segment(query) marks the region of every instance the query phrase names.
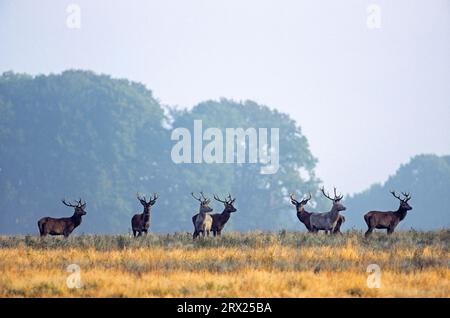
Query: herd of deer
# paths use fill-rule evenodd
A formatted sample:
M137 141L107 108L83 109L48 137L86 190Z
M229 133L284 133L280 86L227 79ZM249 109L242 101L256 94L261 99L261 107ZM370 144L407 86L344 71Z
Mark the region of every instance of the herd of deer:
M340 233L340 227L345 222L345 218L338 213L347 209L341 202L343 195L336 195L336 188L334 188L334 195L333 199L322 187L321 192L326 198L332 201L332 206L330 211L322 213L316 212L309 212L305 210L305 206L311 198L311 194L299 202L295 199L293 194L290 195L291 204L295 205L299 221L304 224L309 232L316 233L321 230L328 234L331 233ZM194 226L193 239L197 238L200 234L208 236L212 231L214 236L219 235L228 221L232 213L237 211L233 205L236 200L229 195L223 200L214 194L215 200L224 204L224 209L222 213L209 214L214 210L209 207L210 201L201 191L199 197L192 193L192 197L200 202L199 212L192 217L192 222ZM363 216L368 228L364 236L368 237L372 233L374 229L386 229L388 234L393 233L398 223L404 219L408 211L413 208L407 203L411 198L410 194L402 193L403 198L397 195L394 190L390 193L401 202L397 211L389 211L385 212L375 211L371 211ZM86 202L82 202L81 197L75 204L69 203L62 199L63 204L74 209L74 213L71 217L61 218L44 217L38 221L38 225L41 237L48 235L64 235L64 237L68 237L76 227L81 224L82 216L87 214L85 212ZM131 220L132 230L135 237L147 233L150 226L150 214L151 208L156 202L158 196L156 193L148 200L144 197L137 195L137 198L144 207L143 213L134 215Z

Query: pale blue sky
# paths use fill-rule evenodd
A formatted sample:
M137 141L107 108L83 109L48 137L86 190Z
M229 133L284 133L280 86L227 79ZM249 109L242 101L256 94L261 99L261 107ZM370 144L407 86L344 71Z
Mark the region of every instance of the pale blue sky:
M69 68L86 69L143 82L163 104L191 107L202 100L224 97L240 100L250 99L288 113L300 123L315 156L319 158L317 173L328 185L337 185L344 193L359 191L376 182L383 181L413 155L421 153L450 154L450 0L343 1L253 0L76 1L15 1L0 0L0 72L8 70L33 74L59 72ZM366 27L367 7L371 2L381 7L381 29L371 30ZM66 27L66 8L72 2L81 7L81 30Z

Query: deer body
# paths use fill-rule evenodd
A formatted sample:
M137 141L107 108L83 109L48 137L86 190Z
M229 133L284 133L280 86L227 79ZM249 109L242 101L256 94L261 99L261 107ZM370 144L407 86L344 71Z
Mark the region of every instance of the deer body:
M311 194L309 194L309 198L304 199L300 202L295 199L293 194L290 195L291 203L296 206L297 217L301 223L303 223L309 232L313 232L310 223L310 217L312 213L305 210L305 206L311 198Z
M131 224L134 237L139 236L143 233L147 234L150 226L150 214L151 208L155 203L158 197L155 192L153 199L152 197L147 203L146 197L140 197L138 193L137 197L141 204L143 205L144 209L143 213L134 215L131 220Z
M213 234L214 236L218 235L220 236L223 229L225 225L228 221L230 219L231 213L233 213L237 211L235 207L233 206L235 199L236 198L233 199L230 194L229 194L227 198L225 200L221 200L218 196L214 195L214 199L224 204L224 209L221 214L217 213L212 215L213 221L212 228Z
M143 233L147 234L150 224L150 211L147 211L140 214L135 214L132 218L131 222L133 234L135 236L139 236Z
M200 212L197 216L195 220L195 229L198 235L199 234L201 233L204 238L205 233L208 237L212 228L213 220L211 215L205 212Z
M210 200L204 197L203 193L201 192L203 199L195 197L193 193L191 194L194 198L200 202L199 213L193 216L192 219L194 226L193 240L199 236L200 232L204 238L206 234L208 237L212 227L213 220L210 214L207 213L214 211L209 206Z
M220 236L223 229L225 225L228 221L231 215L230 212L227 212L223 211L225 212L214 214L212 216L213 220L212 229L213 235L216 236L216 235Z
M334 228L333 231L334 234L339 234L337 233L341 234L340 228L345 221L345 217L343 215L339 214Z
M368 229L365 234L366 237L370 236L374 229L386 229L388 234L392 234L399 223L401 221L406 217L408 211L412 209L412 208L408 203L411 195L403 193L405 198L403 199L396 195L394 191L390 191L396 198L400 200L400 205L397 211L389 211L385 212L377 211L370 211L364 215L364 219L368 227Z
M345 211L346 207L341 204L340 202L344 196L336 196L336 189L334 189L335 198L332 198L326 194L323 188L321 190L324 195L329 199L333 201L333 206L329 212L321 213L312 213L310 216L310 223L311 231L314 232L321 230L328 232L336 233L340 232L337 226L339 223L339 227L345 220L342 216L340 219L339 211Z
M70 217L60 218L45 217L41 218L38 222L38 226L41 238L47 235L62 235L67 238L71 234L74 229L80 225L82 220L82 216L86 214L84 210L86 203L82 203L80 198L76 205L71 204L67 203L63 199L62 202L67 206L75 208L74 214Z
M310 225L313 232L316 232L320 230L329 231L334 231L335 226L336 226L339 215L339 210L335 209L337 208L332 208L332 210L328 212L324 213L312 213L310 217Z

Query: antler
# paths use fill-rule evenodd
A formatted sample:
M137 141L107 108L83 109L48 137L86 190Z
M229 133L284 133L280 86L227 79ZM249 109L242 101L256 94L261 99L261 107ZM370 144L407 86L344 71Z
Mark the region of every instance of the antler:
M405 198L404 201L406 202L411 199L410 193L408 192L409 193L402 192L402 194Z
M220 199L218 196L217 197L215 193L213 196L215 200L220 202L223 203L228 203L225 199L225 201Z
M201 191L200 193L203 198L203 199L202 203L203 202L209 203L210 201L210 199L204 196L203 192Z
M201 198L200 197L198 198L195 196L193 192L191 192L192 197L200 202L202 202Z
M136 196L137 194L137 199L141 201L142 200L144 200L146 203L147 201L145 197L146 196L140 196L139 192L137 192Z
M335 196L334 200L336 201L340 201L343 197L343 195L338 196L336 193L336 187L334 187L334 196Z
M81 207L85 205L86 205L86 201L82 202L84 201L80 198L78 202L79 202L79 206Z
M294 198L294 194L290 194L290 198L292 203L298 204L299 202Z
M302 201L306 201L306 202L310 200L311 200L312 196L310 192L308 193L309 197L307 198L302 200Z
M335 200L328 195L330 194L325 193L324 187L322 187L321 190L322 194L327 198L330 200L334 201Z
M153 199L152 197L151 201L156 201L154 200L158 199L158 195L155 191L155 193L153 193Z
M397 196L395 192L396 191L391 190L390 193L396 198L401 201L403 201L400 196Z
M67 206L70 207L78 207L79 202L78 204L77 202L77 205L72 205L74 204L68 203L64 200L66 199L62 199L62 203Z

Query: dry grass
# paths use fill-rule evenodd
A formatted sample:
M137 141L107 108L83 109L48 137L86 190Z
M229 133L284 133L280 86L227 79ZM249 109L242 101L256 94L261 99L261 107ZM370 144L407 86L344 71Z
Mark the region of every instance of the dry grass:
M193 243L188 234L156 235L135 239L124 236L75 236L67 240L56 238L40 239L36 237L0 237L0 297L7 297L446 297L450 296L449 242L450 230L434 232L421 232L413 231L397 233L390 237L378 233L368 240L362 238L362 233L354 231L341 236L331 237L301 233L227 233L221 238L200 240ZM370 264L378 264L381 269L381 289L368 289L366 268ZM70 274L66 270L67 266L73 263L80 265L82 288L69 289L65 281Z

